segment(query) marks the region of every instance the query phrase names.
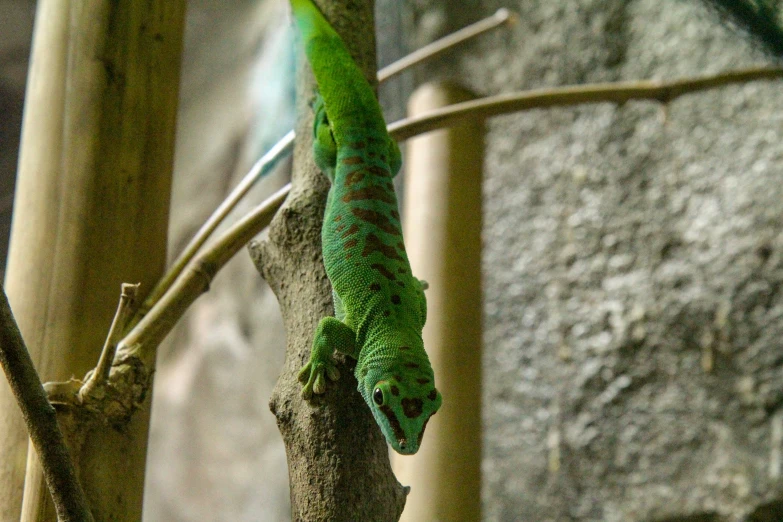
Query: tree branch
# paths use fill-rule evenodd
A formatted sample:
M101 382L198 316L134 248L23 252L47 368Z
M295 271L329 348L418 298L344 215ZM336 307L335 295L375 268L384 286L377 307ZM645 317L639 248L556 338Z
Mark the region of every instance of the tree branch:
M290 131L253 165L249 171L201 227L172 264L164 276L156 285L137 312L133 325L139 321L163 296L172 286L188 264L216 229L258 180L273 169L281 160L291 152L294 139L294 132Z
M286 198L290 189L290 183L278 191L228 230L206 250L193 259L185 268L170 290L158 301L152 309L128 334L121 342L119 349L123 356L137 356L146 362L154 359L156 348L195 300L209 289L210 283L219 270L256 235L268 225Z
M432 59L441 55L448 50L462 43L496 28L504 26L509 26L517 22L516 15L507 9L501 8L493 15L454 32L413 52L378 71L378 82L381 83L415 65Z
M13 315L4 288L0 287L0 362L21 410L33 444L41 462L46 482L52 497L60 521L67 522L92 522L93 518L83 491L77 478L75 469L57 421L56 411L49 402Z
M133 310L133 305L136 298L140 285L123 283L121 287L121 294L119 303L97 365L79 392L81 396L90 395L107 383L118 344L122 337L122 333Z
M257 268L277 296L286 330L286 355L284 365L269 402L285 445L289 471L292 520L354 521L359 520L387 521L398 520L405 503L406 490L399 484L391 470L387 444L362 398L356 391L357 384L351 362L341 359L341 379L330 384L327 393L308 402L301 399L301 388L297 375L310 351L314 331L321 318L333 313L331 290L322 260L321 233L329 182L313 163L311 132L313 115L308 103L314 94L315 83L307 61L301 60L297 77L297 135L291 193L270 225L267 237L251 246L250 251ZM318 7L343 39L357 65L371 81L375 58L372 2L345 0L318 0Z
M783 68L758 67L699 77L666 81L648 80L571 86L533 90L492 96L452 105L417 118L404 119L389 125L389 133L399 141L427 132L455 124L467 117L492 117L526 110L599 103L611 103L620 104L633 100L650 100L666 104L683 95L739 83L761 80L783 79Z

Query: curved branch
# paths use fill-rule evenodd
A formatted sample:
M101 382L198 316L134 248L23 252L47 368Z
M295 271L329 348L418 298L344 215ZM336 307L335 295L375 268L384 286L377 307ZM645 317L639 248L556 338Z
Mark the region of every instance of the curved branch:
M135 355L146 361L154 359L156 348L195 300L209 289L209 285L218 271L241 249L256 235L268 225L286 198L290 189L290 183L278 191L233 226L207 249L188 263L183 272L170 289L155 305L152 309L128 334L120 343L118 350L123 357Z
M4 288L0 285L0 362L21 410L32 442L40 460L46 482L52 497L59 520L66 522L92 522L93 518L84 493L79 481L62 433L57 422L56 411L49 402L10 307Z
M389 133L399 141L427 132L455 124L467 117L484 118L528 110L598 103L613 103L620 104L633 100L647 100L668 103L683 95L734 84L760 80L770 80L783 78L783 68L759 67L705 76L667 81L649 80L582 85L524 91L487 97L448 106L417 118L404 119L389 125Z

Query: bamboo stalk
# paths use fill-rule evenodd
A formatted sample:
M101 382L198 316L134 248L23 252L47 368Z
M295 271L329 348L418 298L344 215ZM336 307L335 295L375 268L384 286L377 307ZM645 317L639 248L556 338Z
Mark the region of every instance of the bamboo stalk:
M394 455L393 464L398 480L412 488L401 521L442 520L478 521L481 517L481 375L482 331L481 266L482 174L484 150L484 127L482 118L462 120L459 125L412 139L407 143L404 209L403 215L405 242L414 275L430 283L427 292L428 316L423 333L424 344L434 368L437 386L444 398L443 406L428 424L423 446L416 455L410 457ZM409 113L414 117L437 108L475 98L471 92L451 84L426 84L415 91L409 102Z
M40 2L37 7L36 24L28 82L28 96L33 96L33 85L38 98L48 102L37 104L28 103L24 114L25 121L33 120L39 122L35 135L36 145L25 144L33 139L30 131L23 130L20 161L30 171L53 172L59 165L63 119L54 117L54 113L61 111L65 98L65 87L68 22L65 6L52 2ZM32 251L35 244L50 245L55 242L54 213L41 210L47 208L56 208L58 197L57 185L37 182L32 176L26 177L19 175L16 188L14 219L6 276L5 288L22 332L32 350L33 361L40 362L39 348L43 344L42 332L32 320L46 299L44 282L51 279L55 267L53 263L27 263L19 250ZM9 388L0 383L0 446L3 452L0 469L0 520L18 520L21 510L27 448L27 435L22 418L17 409ZM39 296L27 292L26 285L37 285ZM24 152L32 145L37 149L35 155ZM20 236L27 238L25 247L18 246ZM21 233L13 230L22 227ZM45 75L46 81L38 80Z
M117 288L125 281L141 282L141 292L148 292L162 273L165 261L174 136L185 5L185 0L39 0L26 102L6 288L20 327L31 349L34 362L44 380L61 381L87 372L96 362L113 315ZM122 430L98 423L85 423L85 412L57 413L96 520L140 520L149 415L149 393L139 412ZM26 440L21 422L0 424L1 469L0 510L1 520L19 520L19 487L25 481L22 521L53 520L55 515L35 454L29 454L26 480L16 465L17 455L24 455ZM0 389L0 411L9 411L9 393ZM12 455L10 466L4 456Z

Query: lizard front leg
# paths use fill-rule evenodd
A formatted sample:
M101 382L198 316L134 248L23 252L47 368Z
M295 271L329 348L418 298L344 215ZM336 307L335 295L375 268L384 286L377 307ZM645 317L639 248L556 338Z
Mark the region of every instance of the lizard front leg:
M334 349L352 356L355 352L355 332L343 322L334 317L323 317L318 326L314 338L310 358L307 364L303 367L298 376L299 381L304 384L301 394L305 400L309 400L313 394L323 394L326 389L326 377L333 381L339 380L340 375L333 358Z

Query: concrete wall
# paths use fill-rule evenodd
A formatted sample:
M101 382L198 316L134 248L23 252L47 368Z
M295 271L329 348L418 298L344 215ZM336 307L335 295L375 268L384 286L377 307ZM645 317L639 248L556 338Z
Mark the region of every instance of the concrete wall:
M783 295L782 184L783 166L781 82L754 84L685 97L669 106L664 119L660 107L647 103L548 110L492 120L486 160L484 256L485 312L484 519L489 520L581 521L730 520L782 520L781 488ZM510 32L494 34L420 72L417 78L454 79L483 94L588 82L692 76L762 63L769 61L695 1L613 0L565 2L477 1L411 3L413 40L423 41L502 6L518 10L521 22Z

